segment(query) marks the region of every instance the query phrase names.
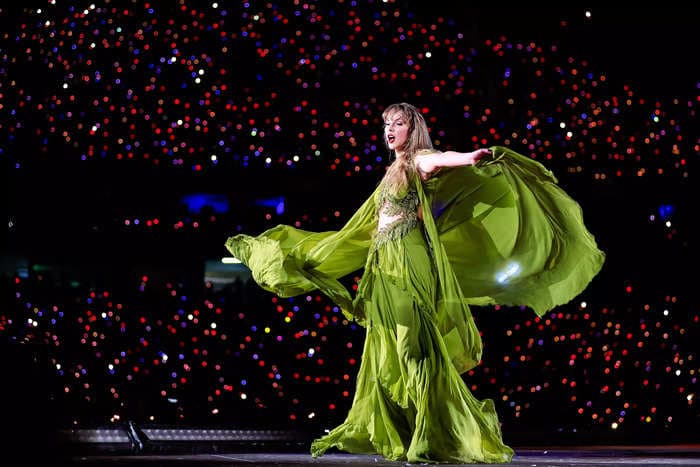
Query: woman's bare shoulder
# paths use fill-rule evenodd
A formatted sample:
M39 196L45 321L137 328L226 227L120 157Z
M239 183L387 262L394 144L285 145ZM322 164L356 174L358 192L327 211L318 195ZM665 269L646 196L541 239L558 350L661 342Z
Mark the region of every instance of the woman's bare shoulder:
M442 153L442 151L432 148L428 148L430 149L421 149L416 152L416 157L434 155L438 155Z
M430 148L432 149L422 149L417 151L414 158L414 161L417 167L418 167L423 163L432 158L441 154L443 152L438 150Z
M434 168L434 163L432 165L429 161L430 157L438 156L443 152L435 149L422 149L416 152L415 161L416 169L420 176L423 181L427 181L440 170ZM426 170L423 167L427 165L433 168Z

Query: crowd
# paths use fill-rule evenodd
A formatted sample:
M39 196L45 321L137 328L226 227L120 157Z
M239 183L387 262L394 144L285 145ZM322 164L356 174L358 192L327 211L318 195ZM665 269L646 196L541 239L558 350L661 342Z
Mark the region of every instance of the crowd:
M355 191L374 187L388 161L379 136L381 108L394 101L410 101L422 107L440 148L507 145L544 163L582 204L592 230L609 259L602 274L580 298L538 320L529 310L488 308L474 311L487 345L483 363L464 377L472 389L496 401L506 438L537 429L565 434L586 432L599 436L678 435L697 423L698 362L694 344L700 331L700 316L686 267L693 267L697 252L692 215L692 174L699 150L697 87L657 96L615 71L596 69L582 51L567 50L555 41L515 38L446 16L430 17L409 4L389 1L202 4L182 1L166 6L136 2L80 8L53 1L41 8L19 7L0 9L0 158L5 176L7 233L0 314L0 339L10 347L31 345L39 354L60 425L91 426L134 420L144 423L302 427L336 425L350 405L363 334L319 293L281 300L243 279L222 287L205 280L205 260L224 257L223 240L234 231L254 232L283 222L312 230L334 229L354 209ZM226 208L193 210L182 197L193 192L215 193L230 201ZM559 24L558 35L567 36L567 24Z

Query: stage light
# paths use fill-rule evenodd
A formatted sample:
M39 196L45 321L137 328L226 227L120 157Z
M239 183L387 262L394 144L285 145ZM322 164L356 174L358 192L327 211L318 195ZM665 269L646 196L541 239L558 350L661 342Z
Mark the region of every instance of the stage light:
M126 431L120 427L116 427L112 428L82 429L69 430L66 435L70 441L80 443L121 443L130 444L131 440Z
M147 438L149 442L169 442L192 441L294 441L297 437L293 432L278 430L258 430L224 429L219 428L207 429L183 428L142 428L141 431Z

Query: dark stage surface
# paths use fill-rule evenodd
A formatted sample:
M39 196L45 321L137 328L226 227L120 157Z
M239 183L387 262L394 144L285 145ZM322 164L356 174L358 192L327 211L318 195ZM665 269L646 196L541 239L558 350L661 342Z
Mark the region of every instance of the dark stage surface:
M178 427L144 427L131 424L125 426L61 431L49 436L49 443L33 437L35 443L14 444L14 449L1 449L0 466L9 467L28 465L39 465L49 467L92 467L103 466L126 467L187 466L223 466L227 467L250 466L297 466L312 465L335 466L397 466L420 465L399 461L389 461L378 455L354 455L333 449L320 458L314 458L309 454L310 440L308 433L274 430L183 429ZM630 442L607 440L586 443L584 436L575 439L552 438L542 432L540 439L548 444L537 442L510 443L516 454L511 463L498 465L545 467L632 465L647 466L700 466L700 443L693 440L694 434L688 433L691 438L676 441L648 442L638 439ZM438 464L443 465L465 465L461 464Z
M414 465L403 462L388 461L378 456L355 455L334 453L315 459L306 453L262 452L247 453L243 452L229 453L179 454L119 455L94 455L71 458L71 465L88 467L97 466L186 466L190 465L203 466L299 466L309 465L340 466L352 465L357 466L381 466ZM633 465L648 466L700 466L700 445L678 445L674 446L606 446L551 448L527 448L517 449L512 463L499 465L534 466L543 467Z

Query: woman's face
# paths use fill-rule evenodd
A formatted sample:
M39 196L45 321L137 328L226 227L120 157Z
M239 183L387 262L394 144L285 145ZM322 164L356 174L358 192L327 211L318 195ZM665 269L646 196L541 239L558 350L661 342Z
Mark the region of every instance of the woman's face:
M409 125L403 113L399 112L395 112L389 115L388 115L384 123L384 137L390 150L401 151L408 138L409 130Z

